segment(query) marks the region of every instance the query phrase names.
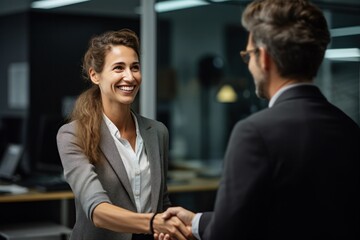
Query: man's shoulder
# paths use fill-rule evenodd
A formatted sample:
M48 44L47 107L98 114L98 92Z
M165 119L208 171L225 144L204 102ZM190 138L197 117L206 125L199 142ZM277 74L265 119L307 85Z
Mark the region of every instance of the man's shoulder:
M268 108L264 109L263 109L245 118L240 120L237 122L236 123L233 128L233 132L235 132L247 130L252 130L261 128L261 126L265 124L267 119L269 119L272 113L270 112Z
M267 120L270 116L274 115L274 112L272 108L264 108L259 111L254 113L243 119L238 121L237 124L246 123L252 123L254 124L263 122Z

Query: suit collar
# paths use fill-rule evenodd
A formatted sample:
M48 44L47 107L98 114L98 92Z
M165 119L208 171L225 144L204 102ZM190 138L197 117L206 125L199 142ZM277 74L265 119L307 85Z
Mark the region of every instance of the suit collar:
M280 103L287 100L299 98L316 98L326 100L326 99L320 91L318 87L312 84L303 84L301 85L295 86L287 89L280 94L275 100L273 104L273 106L275 106Z
M106 159L109 163L120 180L128 194L129 197L133 203L136 210L136 206L134 196L128 176L124 165L122 161L116 146L113 138L104 120L102 120L101 129L101 135L100 148L104 155Z
M311 83L292 83L294 84L286 85L284 86L277 91L272 97L269 102L269 106L267 107L271 108L274 104L277 99L278 99L281 94L289 89L300 86L304 86L308 85L313 86L313 84Z
M162 175L161 172L161 167L160 163L161 159L160 152L161 147L159 145L159 141L155 127L152 125L155 121L151 121L135 113L136 118L137 116L139 127L140 133L143 139L144 144L147 155L149 161L151 174L151 204L153 211L157 211L156 210L158 206Z
M161 171L160 160L161 158L159 148L160 150L159 142L157 136L156 130L152 125L152 121L149 121L145 118L135 113L134 113L137 119L140 133L143 139L144 144L146 153L149 161L151 174L151 205L154 212L157 208L159 199L161 180ZM136 206L134 196L126 170L115 144L110 132L106 124L103 119L101 126L101 136L100 147L106 159L110 164L120 180L127 192L135 207Z

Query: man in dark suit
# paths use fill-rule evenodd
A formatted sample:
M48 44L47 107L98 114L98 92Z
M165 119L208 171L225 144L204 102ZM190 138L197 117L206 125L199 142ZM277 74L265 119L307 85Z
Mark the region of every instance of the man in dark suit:
M330 37L326 21L321 11L307 0L262 0L251 2L244 11L241 24L250 32L246 50L241 53L254 79L257 96L270 100L269 107L237 123L232 132L225 155L224 170L217 196L214 212L195 214L180 207L167 209L167 216L176 215L191 227L196 238L206 240L237 239L353 239L359 236L359 192L360 130L358 125L339 109L328 102L317 87L312 82L323 59ZM160 239L169 237L159 234Z

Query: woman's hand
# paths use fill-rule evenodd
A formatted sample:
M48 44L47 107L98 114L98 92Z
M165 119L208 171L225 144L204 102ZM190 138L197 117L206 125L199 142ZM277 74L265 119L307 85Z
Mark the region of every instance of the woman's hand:
M154 237L156 239L166 240L175 239L179 240L192 239L192 236L191 229L186 226L180 219L175 216L168 217L164 217L162 212L162 214L157 214L154 219L153 221Z

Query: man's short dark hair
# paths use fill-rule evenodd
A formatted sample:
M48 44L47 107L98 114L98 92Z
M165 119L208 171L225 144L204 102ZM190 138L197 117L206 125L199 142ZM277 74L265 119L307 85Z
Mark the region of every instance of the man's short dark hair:
M330 35L325 17L320 9L306 0L255 0L246 7L242 16L242 25L251 33L253 42L255 46L264 46L278 67L279 74L283 77L298 79L313 79L316 75L324 57L325 51L330 41Z

